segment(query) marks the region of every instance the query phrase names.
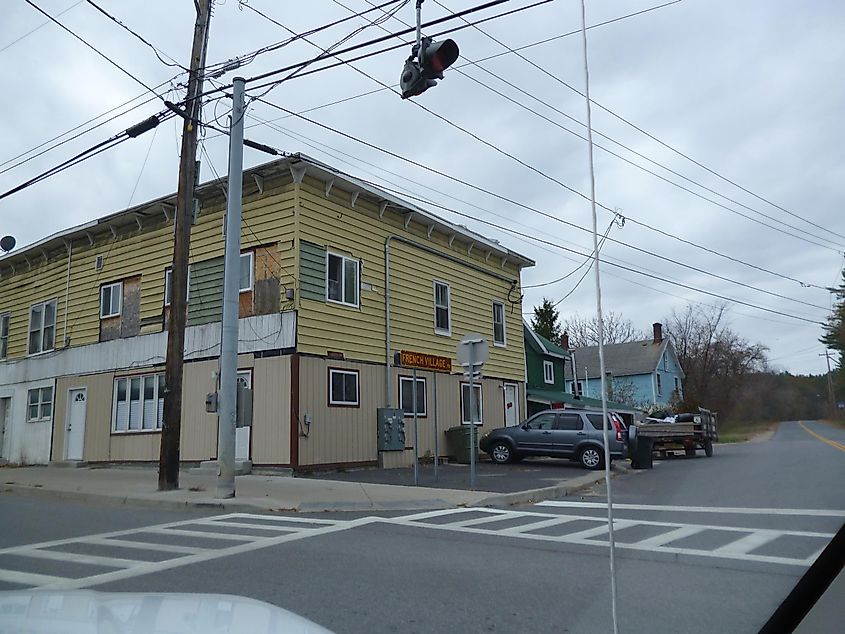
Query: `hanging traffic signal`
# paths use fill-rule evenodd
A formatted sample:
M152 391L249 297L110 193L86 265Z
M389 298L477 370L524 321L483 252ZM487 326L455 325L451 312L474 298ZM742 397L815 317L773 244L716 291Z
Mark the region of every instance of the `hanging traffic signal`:
M454 40L448 39L441 42L434 42L430 37L424 37L419 48L415 45L412 49L412 54L406 61L400 79L401 96L404 99L421 94L429 88L437 84L436 80L444 78L443 71L454 63L459 55L459 49Z

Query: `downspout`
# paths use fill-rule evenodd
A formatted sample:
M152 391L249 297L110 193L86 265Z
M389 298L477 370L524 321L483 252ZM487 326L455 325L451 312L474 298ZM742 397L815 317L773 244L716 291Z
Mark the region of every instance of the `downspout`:
M71 275L72 244L72 240L67 242L68 256L65 297L63 333L64 343L64 347L68 347L70 342L69 335L68 337L67 329L69 310L69 291Z
M580 393L577 385L578 381L576 361L574 352L570 351L570 357L572 372L573 388L572 390L573 394L576 398L580 398Z
M385 240L385 367L386 407L392 407L393 397L391 374L391 341L390 318L390 240L395 240L439 257L443 258L500 280L512 285L518 284L518 280L488 270L471 262L465 261L455 256L395 234L389 234Z

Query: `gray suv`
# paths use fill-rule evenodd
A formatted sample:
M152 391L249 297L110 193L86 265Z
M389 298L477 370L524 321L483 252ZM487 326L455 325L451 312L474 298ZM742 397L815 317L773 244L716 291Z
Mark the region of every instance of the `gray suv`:
M577 460L586 468L596 470L604 467L604 452L601 426L602 412L584 410L567 409L563 410L546 410L533 415L518 426L498 428L487 433L479 440L479 448L490 456L494 462L503 464L529 456L544 456L566 458ZM627 429L618 414L608 412L608 435L611 460L627 458Z

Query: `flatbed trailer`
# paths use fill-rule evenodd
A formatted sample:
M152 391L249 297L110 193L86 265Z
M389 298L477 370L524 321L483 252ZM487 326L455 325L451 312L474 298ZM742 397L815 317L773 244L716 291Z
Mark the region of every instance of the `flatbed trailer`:
M651 458L655 452L662 456L671 451L684 451L687 456L695 456L697 449L703 449L707 457L713 457L713 443L718 441L717 414L700 407L698 414L680 414L676 422L665 422L652 419L645 419L629 429L629 442L632 464L636 468L650 468Z

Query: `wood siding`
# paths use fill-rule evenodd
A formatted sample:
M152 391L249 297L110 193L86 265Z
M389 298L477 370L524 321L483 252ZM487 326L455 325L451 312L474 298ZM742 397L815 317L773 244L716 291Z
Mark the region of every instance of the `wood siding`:
M68 257L56 257L48 261L34 257L30 268L0 278L0 313L11 311L8 355L10 359L26 356L29 319L29 306L33 303L51 299L57 299L55 342L56 348L62 347L68 336L71 347L99 342L100 337L99 290L102 284L140 276L139 321L145 334L163 329L164 272L172 261L173 243L173 224L161 214L161 222L146 220L143 229L129 230L121 229L116 238L95 242L93 246L78 240L74 243L70 264L69 292L66 300L65 291L68 280ZM279 271L279 284L284 287L296 287L294 272L297 258L294 250L295 188L288 177L277 178L264 182L264 193L260 195L251 179L244 184L243 223L241 242L244 250L270 244L274 245L271 252ZM222 230L224 203L221 195L204 201L197 223L192 228L190 259L192 265L222 256L224 244ZM103 256L103 264L99 271L95 265L97 256ZM67 314L67 329L63 328ZM194 299L192 288L191 307Z
M405 230L402 216L389 209L381 219L377 206L360 198L353 209L347 194L334 189L327 198L322 184L307 178L299 187L299 234L301 239L300 270L302 289L299 299L298 351L325 356L330 351L341 351L346 358L385 363L384 285L385 281L384 241L392 233L438 250L508 279L519 279L519 268L494 257L488 258L478 247L468 255L469 245L457 238L449 247L449 236L436 231L428 238L426 228L412 220ZM467 332L480 332L490 341L491 356L484 369L487 375L522 382L524 378L521 303L509 304L509 282L393 239L391 243L391 311L392 349L402 348L454 357L456 344ZM361 287L359 308L325 302L322 277L318 285L320 250L328 250L361 260ZM449 337L434 334L433 280L445 281L451 285L452 333ZM493 347L492 303L495 299L505 303L507 347ZM515 289L510 298L517 298L520 292Z

